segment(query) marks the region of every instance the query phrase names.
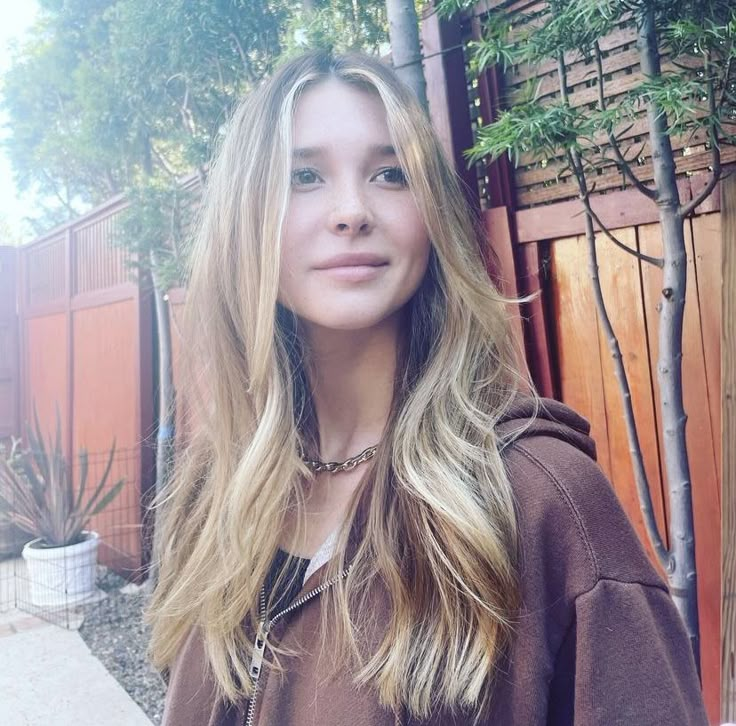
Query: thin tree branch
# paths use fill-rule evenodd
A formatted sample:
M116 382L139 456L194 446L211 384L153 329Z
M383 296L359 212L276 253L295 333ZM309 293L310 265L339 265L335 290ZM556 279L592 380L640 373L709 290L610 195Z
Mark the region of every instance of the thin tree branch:
M185 94L180 106L180 113L183 124L192 137L195 131L191 111L189 107L189 97L190 91L188 79L185 78Z
M108 191L110 196L118 193L119 189L112 174L111 170L109 167L104 170L103 176L107 184Z
M225 84L224 77L221 64L219 57L215 54L215 64L217 71L220 89L225 89Z
M614 364L614 370L621 392L629 449L645 527L656 555L663 569L668 572L671 556L660 534L654 513L654 509L633 409L633 401L621 350L607 310L598 271L596 242L593 224L594 216L586 213L585 223L590 265L590 275L593 285L594 296L600 322L606 337ZM576 176L581 189L581 199L589 194L584 176L578 176L576 167ZM572 152L567 152L570 156L573 165Z
M657 195L657 191L648 187L637 178L621 151L619 144L612 131L608 130L608 137L609 143L616 157L617 164L625 177L629 179L635 188L651 200L656 201ZM599 44L596 40L594 47L598 84L599 106L601 111L606 111L606 104L604 86L604 77L602 65L602 57Z
M234 43L242 64L244 72L245 72L248 78L252 80L252 74L251 67L240 40L234 31L229 33L228 37L232 39Z
M588 190L582 158L576 150L572 150L567 153L569 167L577 179L580 192L580 198L585 208L586 212L605 235L618 247L637 258L662 269L664 265L664 259L649 256L634 249L619 240L602 222L592 208L589 197L592 190ZM605 102L600 48L597 41L595 45L596 55L596 64L598 69L599 89L599 102L601 110L605 110ZM566 88L567 73L563 58L558 58L558 70L561 80L561 94L564 103L568 103L568 96ZM623 162L626 168L630 172L628 164L623 157L614 138L609 132L609 137L616 152ZM635 184L643 187L643 193L652 198L653 190L643 186L639 180L631 174L631 178Z
M671 554L666 547L662 538L656 521L650 489L634 415L632 398L622 354L607 309L598 272L596 240L593 224L593 217L586 210L585 223L589 254L589 270L600 323L605 333L614 364L614 371L620 388L630 454L645 527L658 560L664 570L669 571L671 563ZM581 197L585 198L589 192L578 149L572 148L565 151L569 163L575 174L578 184ZM558 74L560 86L561 99L564 104L569 105L569 99L567 91L567 72L564 59L564 53L560 52L558 56Z
M723 79L723 86L720 97L718 103L718 108L723 107L728 94L729 80L731 73L734 58L735 57L731 56L728 61Z
M57 198L71 218L79 214L77 211L73 206L73 205L68 199L69 195L68 190L68 184L67 180L64 181L64 185L67 189L67 198L64 198L56 185L56 181L46 170L42 170L42 174L50 185L53 195Z
M707 77L708 100L710 120L708 134L709 141L711 146L712 164L712 173L708 182L698 195L686 204L679 207L678 214L681 219L685 219L704 201L709 197L721 176L722 169L720 149L718 144L716 119L717 113L715 90L713 79L709 74L709 58L707 50L704 56L704 71Z
M172 207L169 230L171 245L177 266L177 277L179 276L178 273L182 268L182 260L183 260L178 242L179 235L178 234L180 218L180 198L179 200L178 189L175 193L174 202Z
M586 191L585 195L580 194L580 198L585 208L586 212L610 241L623 250L635 257L643 261L653 265L661 269L664 267L664 259L659 257L651 257L632 248L622 242L605 226L592 208L589 197L591 192Z
M156 149L156 148L152 141L150 147L153 156L154 156L161 167L168 176L173 179L177 179L178 177L174 171L170 166L161 153Z

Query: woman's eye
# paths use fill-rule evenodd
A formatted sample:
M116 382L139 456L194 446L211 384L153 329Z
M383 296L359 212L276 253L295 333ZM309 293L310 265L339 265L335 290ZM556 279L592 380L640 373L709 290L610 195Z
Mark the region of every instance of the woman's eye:
M383 170L377 174L377 178L383 177L383 181L393 184L397 184L401 186L407 186L408 182L406 176L400 167L392 167Z
M316 183L319 179L319 177L316 172L310 169L300 169L292 172L291 179L292 183L298 185L308 185Z

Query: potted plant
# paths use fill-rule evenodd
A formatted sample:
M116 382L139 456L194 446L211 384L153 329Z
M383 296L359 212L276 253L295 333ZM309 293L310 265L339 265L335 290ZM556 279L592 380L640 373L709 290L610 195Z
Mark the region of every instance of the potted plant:
M62 452L60 415L57 406L55 442L45 443L34 406L34 430L27 426L29 449L23 450L11 460L0 459L0 503L8 520L35 537L24 545L22 555L28 567L32 604L40 606L54 606L82 602L95 594L98 533L85 529L92 517L105 509L121 490L125 480L120 479L102 496L111 469L115 450L114 440L102 477L89 498L85 501L88 471L88 455L85 449L79 451L79 484L76 494L68 466Z

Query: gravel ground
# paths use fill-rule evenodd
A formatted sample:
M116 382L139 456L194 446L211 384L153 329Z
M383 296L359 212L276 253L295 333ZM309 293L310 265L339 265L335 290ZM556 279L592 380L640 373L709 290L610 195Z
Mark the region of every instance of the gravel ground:
M142 612L144 596L142 590L127 594L119 589L128 583L110 571L98 577L98 586L108 594L107 598L86 608L84 621L79 629L79 633L93 653L147 715L156 726L161 725L166 686L157 672L149 663L146 656L146 649L149 635L148 628L142 621Z

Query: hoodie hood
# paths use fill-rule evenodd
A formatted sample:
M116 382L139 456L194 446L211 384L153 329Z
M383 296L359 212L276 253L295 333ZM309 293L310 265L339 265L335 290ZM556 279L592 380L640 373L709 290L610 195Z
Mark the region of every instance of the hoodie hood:
M509 410L499 421L496 427L497 432L503 441L510 443L515 440L538 436L553 437L569 443L595 461L596 457L596 446L590 435L590 425L588 421L564 404L553 399L545 398L534 399L530 397L519 397L512 404Z

